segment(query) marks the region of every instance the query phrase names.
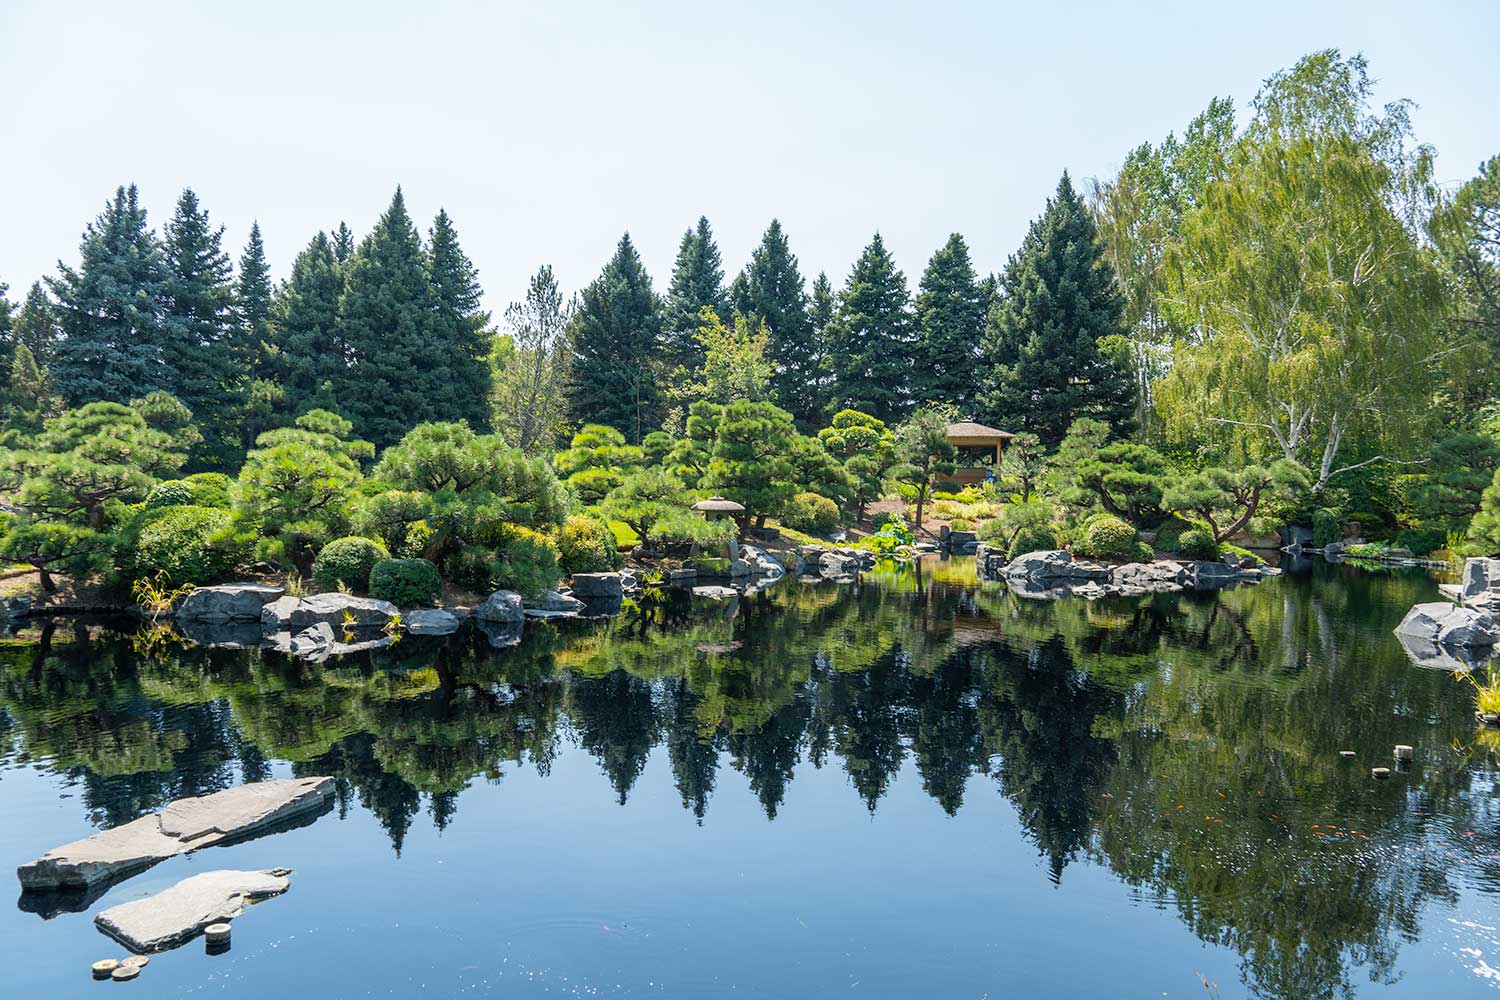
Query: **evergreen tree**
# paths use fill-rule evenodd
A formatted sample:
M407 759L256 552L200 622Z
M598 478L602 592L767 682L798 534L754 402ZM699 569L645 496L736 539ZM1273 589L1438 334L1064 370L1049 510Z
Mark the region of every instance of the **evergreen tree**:
M336 229L332 238L332 250L334 258L340 267L346 267L351 260L355 249L355 242L352 232L342 220Z
M890 423L900 420L910 408L912 325L906 280L877 233L859 257L839 297L837 313L825 332L834 389L824 410L857 409Z
M20 309L15 315L11 325L11 340L15 345L28 347L35 364L45 372L51 363L61 333L55 308L39 281L33 283Z
M264 366L267 346L271 340L270 317L273 291L260 228L258 222L253 222L246 247L240 258L237 301L238 323L237 352L242 366L259 374Z
M147 225L146 211L139 206L137 188L122 186L95 221L86 227L80 246L81 262L76 270L59 262L59 276L46 281L56 299L63 338L59 341L51 371L55 390L72 406L98 400L123 402L161 386L164 335L162 317L168 274L161 245Z
M695 228L687 230L682 237L665 305L664 332L669 362L694 371L702 365L703 349L697 338L700 310L706 306L722 316L726 310L721 257L706 217L700 217Z
M272 304L271 348L268 352L268 370L282 388L289 411L295 415L314 409L339 410L334 388L341 383L349 357L341 334L339 310L345 283L343 270L336 259L334 247L327 236L320 231L294 260L290 277L278 290Z
M800 424L807 426L815 422L821 407L816 386L817 349L809 316L807 294L796 256L791 253L788 240L778 220L773 219L737 285L735 309L752 319L752 325L764 324L771 332L771 358L774 365L773 388L778 399Z
M350 260L341 308L342 329L351 363L338 371L332 386L341 412L353 420L357 433L382 448L394 443L415 424L450 417L452 380L442 366L451 356L442 334L425 252L398 187L389 206Z
M0 365L4 365L7 371L13 353L14 341L12 335L12 318L13 306L7 296L9 285L0 280Z
M622 430L632 443L638 443L659 421L660 391L654 367L662 345L662 304L627 232L603 272L582 292L571 332L574 355L569 390L570 418L577 423L604 423Z
M1133 408L1133 378L1128 368L1101 350L1103 340L1124 335L1123 304L1097 234L1094 218L1065 173L1042 215L1032 224L1019 251L1008 260L1002 279L1003 294L992 312L986 332L986 350L995 368L984 402L993 419L1009 428L1036 432L1049 447L1061 440L1070 424L1079 417L1097 418L1118 427L1128 424Z
M237 409L230 402L240 394L245 374L232 349L234 322L234 292L231 259L222 249L223 226L214 228L191 188L179 197L174 215L165 228L165 254L168 272L163 316L165 373L159 387L173 395L196 416L204 438L202 456L216 466L234 465L239 442Z
M820 271L812 286L809 310L809 318L816 337L821 339L827 327L835 317L837 305L836 297L826 273Z
M980 345L986 319L984 295L973 270L967 246L961 235L955 232L929 261L920 283L915 308L918 342L913 370L914 390L929 402L952 403L961 415L968 415L975 384L975 369L980 357Z
M432 361L443 373L441 406L448 419L466 419L474 429L488 429L491 374L487 359L490 344L486 332L490 317L482 308L482 291L477 279L477 271L460 246L456 229L445 210L440 210L429 233L429 267L438 326L436 336L441 347L441 356Z

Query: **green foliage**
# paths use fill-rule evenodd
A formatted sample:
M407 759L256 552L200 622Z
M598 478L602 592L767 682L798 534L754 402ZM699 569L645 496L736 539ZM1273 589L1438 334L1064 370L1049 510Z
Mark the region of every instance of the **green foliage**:
M629 441L638 442L659 420L661 397L656 371L662 340L661 302L628 233L621 238L614 255L598 278L583 290L569 330L574 352L568 394L569 414L576 423L599 422L621 429Z
M1460 434L1442 440L1433 447L1425 477L1409 492L1410 500L1415 512L1425 525L1444 532L1464 530L1481 507L1484 493L1500 467L1500 445L1488 435Z
M1219 543L1215 541L1211 532L1205 529L1194 527L1182 532L1178 540L1177 552L1185 558L1200 560L1217 560L1220 556L1221 551Z
M706 216L700 217L695 228L686 231L681 240L663 312L664 351L667 363L693 371L703 366L703 346L698 337L701 310L708 309L720 314L725 308L721 257Z
M547 536L521 525L507 525L502 532L496 550L495 585L500 588L514 590L526 596L535 597L548 590L555 588L562 574L558 546Z
M1073 546L1073 551L1077 554L1093 558L1118 558L1132 556L1135 551L1136 532L1132 526L1114 515L1101 514L1093 517L1083 525L1082 536Z
M1075 419L1088 416L1118 428L1129 423L1134 406L1134 381L1126 365L1105 347L1125 334L1123 303L1099 241L1094 219L1065 172L1041 217L1033 223L1019 250L1009 259L1002 278L1005 294L990 315L984 344L994 369L984 403L996 419L1038 435L1047 446L1060 442Z
M370 584L370 574L376 563L389 559L392 553L380 542L366 537L351 536L332 540L320 550L312 565L313 585L321 591L331 591L347 588L357 592L367 591Z
M1207 526L1215 541L1223 542L1249 525L1260 509L1263 502L1286 499L1309 488L1312 482L1305 470L1294 462L1279 460L1267 468L1252 464L1236 470L1214 467L1174 480L1163 493L1162 504L1165 508L1190 515Z
M980 541L1005 551L1008 559L1027 552L1058 548L1058 540L1053 524L1057 512L1049 502L1038 499L1027 502L1009 504L1000 508L999 516L980 525L977 534Z
M198 506L229 509L232 505L233 497L233 481L227 474L214 472L204 472L190 475L178 481L190 491L192 503Z
M924 507L938 477L951 475L956 467L957 448L948 441L947 426L955 418L952 408L942 404L930 404L918 409L898 431L895 451L897 462L887 473L891 478L915 489L916 529L921 529Z
M620 485L625 475L642 464L643 454L640 447L627 445L623 434L612 427L599 424L587 424L573 437L569 448L553 456L554 469L574 491L582 505L596 505L610 492Z
M569 576L578 573L618 570L623 564L623 559L618 550L614 534L605 521L597 517L574 515L568 517L558 531L556 540L562 571Z
M145 500L146 509L151 510L167 507L191 505L194 501L193 492L185 483L176 480L159 483L152 487Z
M1016 495L1022 503L1027 502L1039 491L1048 468L1046 453L1038 436L1030 432L1019 432L1004 447L1000 468L996 470L1002 490Z
M832 398L837 408L854 408L890 423L902 417L910 408L911 349L914 337L909 294L905 279L878 232L857 260L839 296L836 315L825 331L829 366L833 373Z
M744 518L763 524L767 517L779 515L785 504L799 489L800 484L795 480L796 467L792 459L796 431L790 414L770 403L741 400L724 407L720 417L707 472L698 484L746 507Z
M737 400L763 401L769 399L774 366L767 356L771 335L764 325L752 326L750 319L741 314L734 315L731 325L726 325L713 309L704 306L695 338L698 344L696 369L681 369L671 394L682 400L704 399L726 405Z
M650 526L647 534L641 537L649 539L654 546L679 549L694 546L701 549L715 549L723 546L735 537L734 522L727 520L709 521L690 511L677 509L664 512Z
M867 538L863 544L877 553L889 553L898 548L913 544L916 535L902 522L895 519L882 523L879 530Z
M839 524L838 506L831 500L816 493L805 492L797 494L789 501L780 517L781 523L793 529L815 535L826 535L834 530Z
M1341 541L1343 536L1344 519L1340 511L1326 508L1320 508L1312 515L1313 545L1319 547L1325 546L1331 543Z
M735 280L729 307L749 319L753 328L763 327L770 332L769 356L773 364L772 386L776 402L792 414L800 427L811 426L823 408L821 389L826 379L823 328L809 313L809 301L796 256L790 251L789 242L779 222L773 218L745 269Z
M531 278L525 298L508 306L503 316L507 333L497 336L491 358L494 386L493 423L497 432L528 455L550 454L563 423L571 358L568 330L573 305L566 303L550 266L544 266Z
M1055 550L1058 546L1058 540L1055 532L1051 527L1033 525L1022 528L1012 538L1006 552L1007 558L1012 559L1031 552Z
M402 608L431 606L441 595L441 579L435 566L425 559L385 559L374 564L369 573L369 596L390 602Z
M348 271L335 258L332 242L320 231L295 258L289 279L275 292L268 326L270 342L259 367L280 384L295 413L312 408L337 409L339 389L344 388L345 353L340 324L340 304Z
M387 490L368 498L358 507L353 520L356 531L367 537L379 539L391 553L407 558L421 556L432 534L426 520L432 515L432 504L428 495L417 491Z
M676 478L661 468L649 467L630 474L609 496L601 506L601 513L608 519L625 523L649 549L655 540L655 526L669 515L682 515L696 522L705 523L702 518L686 509L693 500Z
M1162 487L1168 468L1165 458L1149 446L1131 443L1119 442L1100 447L1091 458L1080 461L1076 468L1078 486L1092 492L1106 511L1140 528L1149 528L1165 520Z
M161 575L174 586L211 584L227 575L247 558L250 549L246 539L236 533L231 513L224 509L181 505L148 510L142 514L143 522L135 531L134 549L130 556L131 573L135 579L154 578Z
M961 234L952 233L942 248L933 254L922 276L915 301L916 351L925 363L914 366L912 375L919 398L952 404L959 412L969 412L976 388L974 373L981 360L979 333L985 325L987 306L971 262L968 248Z

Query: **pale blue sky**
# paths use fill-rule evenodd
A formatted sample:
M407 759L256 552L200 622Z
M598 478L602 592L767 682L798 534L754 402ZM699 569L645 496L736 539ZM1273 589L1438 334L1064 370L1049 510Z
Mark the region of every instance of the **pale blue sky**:
M627 227L663 289L680 235L701 213L711 218L731 277L774 215L783 221L809 280L823 268L837 284L877 228L914 284L929 254L955 229L965 234L982 271L999 270L1066 167L1077 179L1110 175L1131 147L1179 128L1215 95L1230 95L1242 109L1265 75L1322 46L1366 53L1382 99L1414 98L1418 138L1439 148L1439 176L1459 182L1500 149L1500 3L1317 2L1237 4L761 3L740 10L718 3L353 4L293 3L0 3L0 275L16 296L60 258L74 263L79 233L119 182L136 181L158 228L187 184L222 224L236 258L253 218L259 218L277 278L314 232L345 220L362 235L400 182L424 230L440 204L451 212L497 313L541 263L551 263L569 290L593 278Z

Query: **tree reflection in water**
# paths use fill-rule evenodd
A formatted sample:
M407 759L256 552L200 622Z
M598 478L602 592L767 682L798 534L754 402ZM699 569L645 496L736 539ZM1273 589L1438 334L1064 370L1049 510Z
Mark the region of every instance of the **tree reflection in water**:
M1415 937L1427 901L1456 898L1450 865L1419 846L1438 820L1489 836L1498 831L1489 800L1491 754L1460 758L1449 745L1473 740L1465 688L1409 665L1388 631L1402 609L1432 593L1425 576L1353 575L1329 569L1226 593L1106 601L1024 602L974 581L968 560L869 574L855 587L780 585L729 606L676 599L608 621L529 626L519 647L495 651L477 631L442 642L413 640L320 666L256 652L171 648L141 656L128 639L98 628L58 627L0 645L0 751L6 764L30 762L70 778L95 826L112 827L178 798L268 777L272 760L290 761L296 773L336 775L340 815L357 806L377 816L397 853L424 806L437 828L461 821L459 793L474 780L500 781L508 767L524 763L545 774L567 740L595 757L622 804L660 746L688 815L702 822L729 763L774 821L799 767L838 766L872 813L909 761L924 791L950 816L990 780L1012 804L1055 883L1082 857L1170 907L1200 937L1240 953L1245 981L1259 996L1331 997L1352 993L1353 969L1380 982L1392 975L1400 939ZM1376 788L1336 753L1348 747L1367 761L1420 733L1422 766L1408 781ZM1480 868L1479 884L1496 885L1497 873Z

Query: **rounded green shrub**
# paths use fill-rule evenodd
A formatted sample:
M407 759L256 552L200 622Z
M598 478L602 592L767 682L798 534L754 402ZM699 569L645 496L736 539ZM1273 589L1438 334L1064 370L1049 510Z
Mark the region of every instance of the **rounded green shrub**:
M872 531L878 531L888 523L897 523L904 527L905 525L905 519L901 514L894 512L886 511L875 514L871 521Z
M497 550L497 587L511 590L533 597L556 587L562 575L559 550L553 540L540 532L518 525L507 525Z
M1192 528L1179 535L1178 553L1186 558L1198 560L1214 560L1220 558L1220 548L1208 531L1198 528Z
M228 509L232 506L232 479L224 473L205 472L189 475L180 481L190 489L193 498L192 503L197 506Z
M1058 541L1055 533L1049 527L1037 525L1027 525L1018 532L1007 550L1007 558L1012 559L1030 552L1052 550L1058 548Z
M1121 558L1133 555L1136 536L1134 528L1122 519L1109 514L1100 514L1089 519L1083 527L1082 536L1075 548L1079 554L1094 558Z
M361 592L368 591L372 568L379 562L390 558L391 554L382 543L368 538L353 536L333 540L322 548L312 565L313 584L319 591L332 591L344 587Z
M580 515L568 516L557 533L556 540L562 569L567 574L608 571L618 569L623 563L614 535L607 524L599 518Z
M136 534L132 555L135 578L152 578L163 572L174 586L210 583L225 576L248 556L248 545L236 534L230 513L226 510L188 505L175 505L147 513Z
M435 566L425 559L385 559L375 563L369 574L369 595L404 608L430 606L441 596L441 579Z
M795 495L787 504L780 518L782 524L794 530L816 535L824 535L833 531L839 524L839 511L835 502L816 493L804 492Z
M145 505L146 510L153 510L176 506L187 506L195 504L191 488L185 483L179 480L172 480L159 483L152 487L146 498Z
M1156 556L1152 546L1142 541L1135 541L1130 554L1130 560L1138 562L1152 562Z

